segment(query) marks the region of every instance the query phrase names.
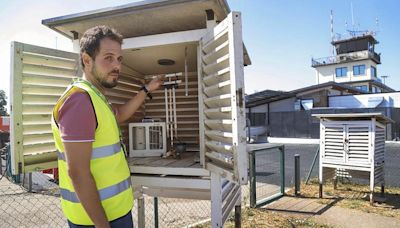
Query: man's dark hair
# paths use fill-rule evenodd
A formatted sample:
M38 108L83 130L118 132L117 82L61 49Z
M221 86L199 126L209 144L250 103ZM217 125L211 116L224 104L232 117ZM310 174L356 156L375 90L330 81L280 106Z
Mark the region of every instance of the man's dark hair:
M96 26L87 30L84 34L80 40L80 52L81 64L83 68L85 67L83 62L82 55L85 52L94 60L100 49L100 41L105 38L108 38L112 40L117 42L122 45L123 39L122 35L112 28L104 25L100 25L102 26Z

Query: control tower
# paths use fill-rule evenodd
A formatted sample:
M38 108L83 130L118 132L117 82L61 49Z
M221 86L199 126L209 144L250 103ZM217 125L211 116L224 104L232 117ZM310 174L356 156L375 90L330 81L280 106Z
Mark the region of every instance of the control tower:
M378 42L374 37L374 33L369 31L357 33L350 31L351 38L342 39L338 38L332 40L331 44L332 44L337 55L316 59L312 58L312 67L316 69L316 83L319 84L332 81L345 84L370 93L392 92L394 90L383 83L381 81L378 77L378 65L381 64L380 52L379 54L375 52L375 47Z

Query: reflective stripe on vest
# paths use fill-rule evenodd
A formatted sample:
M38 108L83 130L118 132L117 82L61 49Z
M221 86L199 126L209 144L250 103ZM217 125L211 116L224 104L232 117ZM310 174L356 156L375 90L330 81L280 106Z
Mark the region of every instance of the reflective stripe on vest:
M98 190L98 191L100 197L101 202L102 201L117 195L122 192L129 188L131 185L131 180L129 176L127 179L121 182L111 186ZM72 192L67 189L60 188L60 193L63 199L74 203L80 203L80 202L75 192Z
M121 151L121 146L120 142L111 145L95 148L93 148L92 153L91 160L107 157L115 154ZM58 159L61 160L66 161L65 158L65 154L58 151L57 150L58 155Z

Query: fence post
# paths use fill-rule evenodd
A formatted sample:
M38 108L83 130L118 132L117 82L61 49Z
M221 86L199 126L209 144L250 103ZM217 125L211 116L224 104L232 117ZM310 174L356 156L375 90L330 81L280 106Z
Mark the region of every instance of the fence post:
M315 155L314 156L312 164L306 179L306 182L304 183L308 184L309 181L313 170L314 166L319 155L320 149L319 145Z
M3 173L2 162L3 164L3 152L4 154L3 149L5 148L0 148L0 175L4 174Z
M255 208L256 206L256 172L255 155L255 151L251 151L249 152L249 156L250 180L250 204L251 208Z
M137 208L138 214L137 212L138 222L138 227L140 228L145 227L145 204L143 196L137 199Z
M284 196L285 192L285 152L284 145L283 145L279 147L280 153L280 165L281 181L281 192Z
M158 197L154 197L154 227L157 228L159 227L159 219L158 214L159 216L158 209Z
M294 173L295 179L295 194L296 196L300 195L300 156L299 154L295 154L294 156L295 170L295 175Z
M240 196L237 202L236 201L235 210L235 228L241 228L241 193Z
M32 183L33 185L32 180L32 172L28 173L28 192L32 192Z

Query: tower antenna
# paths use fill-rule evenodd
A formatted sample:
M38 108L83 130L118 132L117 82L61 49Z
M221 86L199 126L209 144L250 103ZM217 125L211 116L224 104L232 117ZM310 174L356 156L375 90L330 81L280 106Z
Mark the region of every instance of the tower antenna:
M352 29L354 30L355 29L354 26L354 15L353 4L351 1L351 10L352 24Z
M379 31L379 18L377 17L375 18L376 28L375 34L376 36Z
M334 39L334 35L333 22L333 11L331 8L330 15L330 20L331 36L331 40L333 43ZM332 44L332 55L336 54L335 53L335 48Z

